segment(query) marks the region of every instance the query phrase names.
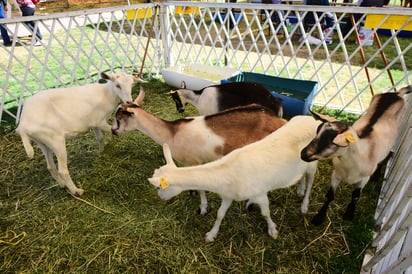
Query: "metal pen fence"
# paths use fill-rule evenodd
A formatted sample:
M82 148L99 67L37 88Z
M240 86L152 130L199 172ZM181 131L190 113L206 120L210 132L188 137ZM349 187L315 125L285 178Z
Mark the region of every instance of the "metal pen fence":
M321 7L298 5L196 3L188 2L165 2L156 4L140 4L118 7L28 17L20 17L3 20L9 32L15 36L14 43L10 48L1 47L0 76L1 95L0 118L4 118L4 113L17 121L22 102L26 97L46 88L91 82L101 70L125 69L137 70L143 61L148 77L159 74L162 68L176 64L199 63L220 66L230 66L238 69L291 78L318 81L318 91L314 100L317 105L359 113L363 112L372 92L392 91L411 82L412 43L401 35L412 28L411 9L399 8L367 8L340 6ZM370 33L375 39L373 46L362 46L355 38L360 25L371 16L381 16ZM34 47L31 42L35 40L24 25L32 19L45 35L42 47ZM322 23L327 17L333 18L333 44L328 44L322 30ZM315 21L309 28L304 20L312 14ZM387 28L387 24L397 28L386 30L382 35L380 27ZM153 24L153 39L146 45ZM152 22L153 9L160 10ZM393 53L386 59L388 52ZM389 24L395 20L397 24Z
M49 88L82 84L97 80L101 71L122 70L137 73L143 71L146 78L160 77L162 68L189 63L198 63L216 66L229 66L241 70L297 79L318 81L318 88L314 101L315 105L358 113L365 111L372 93L393 91L412 82L412 38L408 37L412 30L412 9L389 7L380 8L347 6L339 4L327 7L321 6L257 4L251 3L230 4L198 2L160 2L62 13L5 19L0 21L13 37L13 44L9 47L0 46L0 126L7 120L18 121L24 99L41 90ZM408 245L410 222L411 200L411 179L409 170L411 166L411 140L410 135L411 115L409 103L409 110L397 149L398 154L388 170L377 215L378 225L382 227L381 232L376 235L376 253L366 265L364 270L375 273L383 273L388 269L382 265L390 265L390 269L398 270L410 263L411 249ZM26 23L33 20L44 36L40 48L34 45L35 39L26 27ZM403 195L398 207L391 208L386 201L390 198L398 199L396 195ZM333 32L324 32L324 22L331 19L333 23L330 28ZM312 17L312 24L307 23L307 17ZM397 232L390 232L393 227Z

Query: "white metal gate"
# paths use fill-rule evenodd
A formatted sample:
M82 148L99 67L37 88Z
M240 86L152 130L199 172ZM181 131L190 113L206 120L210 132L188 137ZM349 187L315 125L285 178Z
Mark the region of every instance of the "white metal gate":
M318 92L315 98L315 104L360 113L365 109L364 102L369 102L372 87L381 87L374 92L390 91L412 82L412 42L406 45L399 42L400 33L412 25L412 10L403 8L365 8L340 6L322 7L295 5L197 3L187 2L165 2L156 4L144 4L57 14L15 18L4 20L10 33L15 34L17 43L9 48L0 47L0 85L1 89L0 118L4 120L4 114L17 120L23 99L43 89L94 81L100 71L120 69L139 72L144 59L144 71L150 77L158 74L161 68L171 65L190 63L203 63L219 66L227 65L238 69L297 79L313 80L318 82ZM391 21L394 15L404 15L407 19L394 30L389 30L389 36L378 35L382 40L382 45L374 52L366 54L364 62L359 64L363 50L369 49L355 44L354 33L367 16L383 13L384 17L379 26ZM334 43L327 46L322 35L320 23L329 11L336 23L334 29ZM45 36L42 47L33 47L30 42L34 39L28 35L24 22L34 19ZM396 51L395 58L388 60L378 69L373 67L387 50ZM344 28L351 14L362 14L354 27L345 32ZM304 17L313 14L317 22L310 28L305 28ZM310 44L308 39L299 38L318 35L321 42L317 45ZM281 19L276 26L271 19L275 14ZM159 9L156 18L152 19L155 9ZM153 37L147 45L148 36ZM324 11L319 16L315 11Z

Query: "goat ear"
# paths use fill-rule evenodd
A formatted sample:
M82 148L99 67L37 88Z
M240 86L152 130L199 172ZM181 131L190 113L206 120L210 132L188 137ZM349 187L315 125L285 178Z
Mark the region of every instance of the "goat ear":
M151 177L153 178L148 178L148 180L150 183L151 184L156 187L160 187L160 182L159 177Z
M141 75L133 75L134 84L135 83L146 83L148 82L144 80L139 76Z
M337 119L324 114L321 114L316 112L310 111L315 118L322 121L323 122L333 122L337 121Z
M166 144L163 144L163 151L167 166L168 165L170 165L176 167L176 166L173 160L170 148L169 148L168 144L164 143Z
M346 147L350 145L350 143L353 143L357 141L357 139L351 131L348 130L344 132L340 134L339 134L334 138L333 143L338 146L341 147Z
M100 75L102 79L111 80L111 77L107 74L105 72L101 72Z
M154 186L158 188L160 188L165 189L169 187L169 183L167 182L166 178L162 177L151 177L153 178L148 178L149 182Z
M145 91L143 87L140 87L140 90L138 95L134 101L135 104L139 106L141 106L144 98L145 96Z

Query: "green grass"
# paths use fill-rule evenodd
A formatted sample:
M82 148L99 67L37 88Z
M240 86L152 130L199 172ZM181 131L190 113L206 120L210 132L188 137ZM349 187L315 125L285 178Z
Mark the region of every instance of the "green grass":
M45 160L37 146L33 160L28 159L19 138L14 132L14 126L10 125L1 132L0 152L0 273L225 273L359 273L364 252L370 247L374 223L373 215L379 191L379 184L369 183L362 194L354 222L343 221L341 217L350 198L351 188L343 184L339 189L330 209L326 223L318 228L310 224L310 219L322 205L330 181L331 167L329 161L321 162L312 193L308 216L300 215L300 200L296 194L296 187L274 191L269 194L272 219L277 223L280 234L278 239L274 240L268 236L266 223L257 211L245 211L245 202L234 202L223 221L220 231L214 243L206 244L204 238L214 223L220 200L216 194L208 193L210 212L205 216L197 215L199 199L184 192L168 202L162 201L147 180L156 168L164 164L161 148L149 138L137 131L117 137L105 136L106 147L103 153L99 154L94 135L90 133L69 140L67 146L71 176L78 186L84 188L86 192L80 199L76 199L56 185L46 168ZM143 108L167 120L179 119L172 101L166 94L171 88L159 80L153 79L145 85L147 92ZM195 110L190 107L185 115L196 115Z

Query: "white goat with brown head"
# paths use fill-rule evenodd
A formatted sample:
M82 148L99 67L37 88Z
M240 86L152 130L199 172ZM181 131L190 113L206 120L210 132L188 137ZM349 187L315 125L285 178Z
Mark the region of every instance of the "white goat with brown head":
M342 181L355 185L355 189L352 194L352 200L348 206L344 215L344 219L351 220L353 219L357 202L363 188L367 183L381 161L385 159L389 153L396 140L399 127L405 108L405 103L402 97L404 94L412 92L412 86L403 87L398 93L387 93L374 95L368 109L365 114L358 119L352 126L348 124L327 116L318 114L316 115L324 122L318 127L317 135L301 152L302 159L309 162L316 160L331 158L333 159L334 170L332 175L331 186L326 196L326 200L323 206L312 220L315 225L320 225L325 219L328 207L330 203L334 198L336 189Z
M238 201L248 200L247 205L254 204L259 205L262 214L268 225L268 233L272 238L276 239L278 235L276 225L271 218L267 193L273 190L292 186L300 180L307 183L307 190L301 208L302 213L306 213L309 201L309 196L317 165L316 161L310 163L300 160L300 152L307 143L316 136L316 129L320 122L309 116L295 116L286 124L263 139L235 150L217 160L201 165L177 168L174 163L168 145L164 144L164 152L167 164L155 170L153 175L148 181L157 188L159 197L165 200L169 200L183 191L193 189L209 191L216 193L223 199L217 214L217 218L213 227L206 235L206 241L210 242L214 240L219 230L222 221L233 200Z
M256 105L252 105L231 109L212 115L202 116L180 119L173 121L166 121L155 116L144 110L141 106L146 92L141 88L140 92L134 103L122 104L117 109L112 127L112 133L116 135L135 130L139 130L151 138L157 143L161 145L168 144L171 150L174 159L185 166L199 165L220 158L235 149L263 138L279 128L285 124L286 120L277 117L273 111L262 106ZM200 214L205 214L207 211L207 200L204 191L200 191L201 196Z
M33 158L34 152L31 144L32 140L36 142L45 156L48 170L61 187L69 190L71 194L78 196L82 195L84 190L76 187L69 174L67 163L66 138L74 136L90 129L94 129L99 145L100 151L104 150L101 130L110 132L111 128L106 119L112 114L119 100L126 102L132 100L131 94L133 85L140 80L131 75L123 73L117 73L111 74L101 73L101 77L105 80L105 83L95 83L74 87L52 89L38 92L25 101L17 131L21 137L24 147L29 158ZM53 158L53 153L57 157L58 168Z

